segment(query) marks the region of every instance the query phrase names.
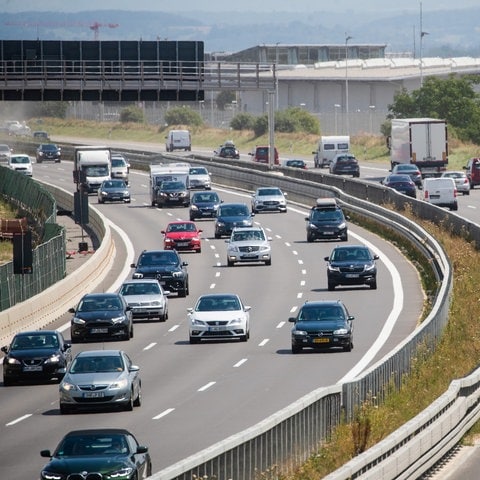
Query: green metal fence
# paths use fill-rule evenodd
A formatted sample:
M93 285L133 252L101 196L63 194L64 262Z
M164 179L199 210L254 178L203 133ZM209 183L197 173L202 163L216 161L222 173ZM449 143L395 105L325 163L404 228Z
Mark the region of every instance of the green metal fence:
M0 312L41 292L58 281L64 278L66 274L66 237L64 228L56 224L56 202L53 196L37 182L22 174L0 166L0 195L4 201L14 205L28 220L29 228L32 232L33 246L32 274L13 274L13 261L6 264L0 265Z

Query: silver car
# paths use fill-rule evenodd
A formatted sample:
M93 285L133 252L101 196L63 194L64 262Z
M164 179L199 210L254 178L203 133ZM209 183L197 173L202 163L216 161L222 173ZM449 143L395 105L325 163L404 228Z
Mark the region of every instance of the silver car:
M74 359L59 386L59 399L60 413L65 414L82 408L103 407L119 407L130 412L136 406L141 406L141 382L138 366L134 365L126 353L120 350L94 350L80 352Z
M163 290L157 279L133 279L124 282L118 292L123 296L127 303L131 308L132 314L134 319L138 318L147 319L157 319L160 321L164 321L168 319L168 300L167 296L171 292Z
M200 189L211 190L211 179L210 175L208 171L205 167L191 167L189 171L189 181L188 179L190 189Z
M259 187L252 196L251 203L251 209L252 213L256 213L266 211L278 211L284 213L287 211L287 206L286 195L279 187Z
M442 173L441 177L446 177L453 178L457 187L457 191L463 195L469 195L471 187L470 182L465 172L466 171L446 171Z
M227 265L232 266L236 263L262 262L266 265L271 265L271 249L270 242L271 238L266 236L265 231L260 227L252 226L254 227L235 227L232 231L230 239L225 241L228 243L227 254Z

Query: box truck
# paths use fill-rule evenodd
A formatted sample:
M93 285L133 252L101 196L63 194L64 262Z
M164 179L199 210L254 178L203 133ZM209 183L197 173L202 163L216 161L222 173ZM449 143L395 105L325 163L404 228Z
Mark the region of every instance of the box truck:
M318 143L317 150L313 152L314 156L314 164L315 168L329 167L330 164L335 156L340 153L349 153L350 149L350 136L322 136Z
M417 166L421 172L423 178L428 177L438 177L445 171L448 163L448 145L447 124L445 120L429 118L408 118L404 119L392 119L392 127L390 141L391 167L401 163L413 164Z
M84 192L91 193L96 193L103 181L111 178L111 151L109 147L103 146L79 146L74 148L74 169L73 173L74 181L77 185L81 186Z

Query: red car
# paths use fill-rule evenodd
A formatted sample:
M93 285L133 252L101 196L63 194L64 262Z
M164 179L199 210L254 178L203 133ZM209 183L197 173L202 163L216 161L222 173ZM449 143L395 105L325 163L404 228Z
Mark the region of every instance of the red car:
M197 228L196 224L191 221L176 221L168 224L165 230L162 230L161 233L164 234L164 249L187 250L192 250L199 253L201 252L201 240L200 235L202 230Z

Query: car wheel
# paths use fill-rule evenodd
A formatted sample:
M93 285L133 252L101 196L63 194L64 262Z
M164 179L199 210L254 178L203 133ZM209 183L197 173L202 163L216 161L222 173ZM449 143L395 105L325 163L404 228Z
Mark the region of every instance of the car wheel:
M187 289L185 285L181 290L178 291L178 297L182 297L183 298L187 296Z
M190 215L189 219L190 217L190 221L194 221L195 219L195 217L191 215Z
M234 262L228 259L227 260L227 266L230 267L234 266Z
M332 282L328 282L328 291L332 291L335 290L336 284Z
M270 266L272 263L271 259L267 260L266 259L265 264L266 266Z
M296 354L301 352L302 348L297 346L292 345L291 349L292 353L292 354Z
M221 235L216 232L215 233L215 239L220 239L221 237Z
M134 404L133 397L133 389L132 389L129 400L124 404L124 410L127 411L132 411L133 409Z
M72 411L73 411L71 407L64 404L60 403L59 410L62 415L72 413Z
M142 403L142 400L141 387L139 387L138 395L137 396L133 403L133 406L136 407L140 407Z
M376 280L370 284L370 288L374 290L378 289L377 288L377 284Z
M249 337L248 332L244 335L240 336L240 342L247 342L247 341Z
M133 321L132 324L130 328L128 336L128 340L129 340L134 337L134 334Z
M196 250L196 253L201 253L201 248L200 248Z
M165 322L167 318L167 314L166 313L164 314L159 317L159 321L161 322Z
M190 336L189 339L189 343L192 344L196 344L200 343L200 338L196 337L194 337Z
M103 200L99 198L98 201L99 204L101 204L105 202Z
M307 241L308 243L312 243L314 240L314 239L313 235L309 234L307 234Z
M346 352L350 352L353 348L353 343L351 342L350 341L348 345L344 347L344 351Z
M341 241L347 242L345 241L348 241L348 235L346 232L343 236L342 234Z
M9 378L4 376L3 379L3 384L5 387L13 385L13 380Z

